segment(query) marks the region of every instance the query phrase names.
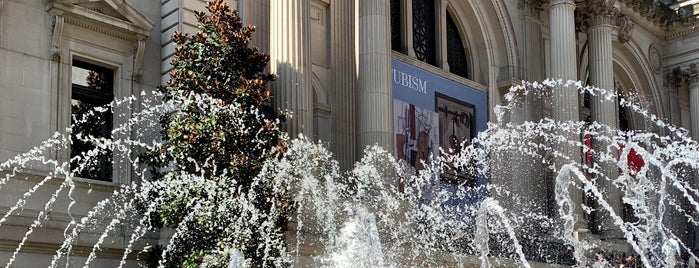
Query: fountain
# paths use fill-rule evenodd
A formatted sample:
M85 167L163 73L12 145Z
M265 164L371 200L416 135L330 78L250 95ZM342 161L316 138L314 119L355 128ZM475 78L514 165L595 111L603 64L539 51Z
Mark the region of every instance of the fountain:
M514 266L529 267L534 263L543 263L586 266L613 266L621 260L608 254L624 252L624 263L649 267L671 267L690 258L696 259L686 234L668 216L677 215L693 227L698 226L694 216L699 209L698 192L690 174L699 170L699 146L683 130L667 123L637 104L622 99L619 104L645 118L655 131L621 131L594 123L578 122L557 122L551 119L518 124L506 122L507 116L521 104L517 98L530 94L545 98L558 84L578 88L579 92L601 96L604 101L616 101L616 94L572 82L548 80L514 87L506 97L509 105L496 107L496 120L470 144L462 144L462 151L434 156L419 172L398 161L387 151L379 147L366 148L364 157L349 171L341 171L331 153L321 144L312 142L303 136L290 142L283 157L268 160L252 184L267 183L289 203L294 212L288 220L288 230L283 238L267 228L251 229L247 220L255 218L263 227L278 219L250 204L256 193L233 194L234 189L219 189L206 180L206 172L182 172L176 180L152 181L139 153L158 147L162 141L151 139L158 128L157 120L161 114L177 111L183 100L150 101L163 97L156 94L130 97L96 109L123 109L139 98L143 108L112 132L112 138L81 136L76 138L95 144L94 148L70 159L65 156L70 144L69 134L58 133L38 146L1 164L0 192L4 198L11 192L15 202L0 218L0 230L5 231L12 219L29 206L39 210L20 237L15 251L7 257L0 255L6 268L15 265L25 244L32 240L35 232L52 223L56 214L65 214L63 241L48 266L100 266L101 247L115 237L122 237L119 267L133 265L128 260L140 252L157 252L164 256L177 249L171 245L187 239L192 230L185 224L169 226L170 236L151 225L151 216L165 200L142 197L157 192L177 193L195 186L220 197L217 204L203 202L181 222L196 221L201 213L226 213L209 210L216 207L236 206L243 213L235 216L237 226L222 228L212 225L211 232L232 232L244 236L246 232L260 232L266 238L259 247L264 252L281 252L281 257L258 260L269 265L283 265L343 267L444 266ZM489 183L461 184L441 180L444 175L459 173L480 181L498 172L497 158L512 151L544 164L550 168L553 211L531 209L545 204L531 204L492 178ZM130 170L134 179L95 204L82 204L80 194L87 192L76 184L84 182L75 175L98 159L103 150L114 151L116 167ZM620 235L611 241L577 229L575 225L583 215L576 214L575 206L582 206L587 215L602 214ZM233 242L202 258L210 267L243 267L250 264ZM595 155L598 164L573 160L556 150L560 144L568 144ZM616 211L606 195L610 184L623 192L623 202L631 213L625 216ZM569 133L581 136L590 135L608 145L606 151L595 151L579 140L565 140ZM210 97L202 93L189 96L188 101L213 106L226 104L205 101ZM570 197L572 191L584 191L591 203L577 204ZM602 163L613 164L621 173L610 177L600 167ZM94 114L89 113L74 122L84 122ZM74 257L78 247L85 251L81 258ZM610 244L626 250L611 251ZM159 238L162 248L155 251Z

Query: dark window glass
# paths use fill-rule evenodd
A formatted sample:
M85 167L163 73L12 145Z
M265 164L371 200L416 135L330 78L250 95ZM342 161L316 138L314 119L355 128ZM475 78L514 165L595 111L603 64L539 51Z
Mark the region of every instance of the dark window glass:
M433 65L436 65L436 39L435 16L435 7L434 0L413 0L412 10L413 12L413 46L418 59Z
M402 51L401 44L401 37L402 39L401 31L400 14L401 6L400 4L401 0L391 0L390 4L391 12L391 42L392 50L398 51Z
M73 61L72 71L71 120L72 131L71 136L71 169L77 177L107 181L112 181L112 151L105 149L95 150L96 146L95 141L100 138L111 138L113 115L110 107L101 108L111 103L114 99L113 89L114 77L114 70L79 61ZM84 155L93 150L98 154L90 157L85 161ZM95 138L78 138L79 134L84 137L90 135ZM79 160L73 157L81 156Z
M618 107L618 119L619 129L623 131L630 131L629 116L627 112L627 108L622 106L620 102L622 97L623 98L625 97L624 96L620 94L618 99L617 97Z
M456 23L454 21L449 13L447 11L447 30L447 51L449 70L453 73L463 77L468 78L468 67L466 54L464 45Z

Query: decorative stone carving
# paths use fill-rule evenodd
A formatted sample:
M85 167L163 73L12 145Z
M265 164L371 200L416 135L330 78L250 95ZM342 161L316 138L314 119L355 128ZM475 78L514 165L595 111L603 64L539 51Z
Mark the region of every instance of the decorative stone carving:
M72 3L77 1L57 0L47 0L46 9L50 15L59 15L65 17L64 22L73 25L129 41L135 41L143 39L151 34L150 32L154 25L147 17L140 13L126 1L122 0L104 0L82 1L90 3Z
M628 42L630 39L632 30L635 24L634 23L630 17L626 15L620 15L616 20L616 25L618 28L618 40L622 43Z
M52 60L57 62L60 60L61 44L62 35L65 21L64 17L61 15L53 15L52 18L53 20L52 25L51 48L51 52Z
M592 0L580 5L580 12L577 12L576 17L576 23L578 28L582 31L587 31L591 27L601 25L614 25L616 21L616 18L619 13L619 9L615 5L617 0Z
M140 40L136 42L135 46L136 52L134 56L134 67L133 80L136 82L140 82L143 70L142 69L143 59L145 51L145 42L144 40Z
M659 73L661 68L661 59L660 54L656 46L654 45L650 45L648 49L648 58L650 65L652 69L655 73Z
M683 77L683 73L680 69L679 67L673 69L669 72L665 74L665 82L672 94L673 93L677 93L677 89L678 87L681 83Z
M522 16L527 16L540 17L540 13L543 9L543 5L547 2L544 0L519 0L518 5L518 6L522 12Z
M699 86L699 66L695 63L689 64L689 68L686 73L687 82L690 86L691 87L695 86Z

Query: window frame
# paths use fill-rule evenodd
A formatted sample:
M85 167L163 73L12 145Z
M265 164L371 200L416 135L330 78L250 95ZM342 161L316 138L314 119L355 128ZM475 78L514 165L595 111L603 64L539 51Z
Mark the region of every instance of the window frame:
M70 110L71 122L74 115L72 108L72 101L75 100L88 102L96 107L101 106L108 105L115 100L114 87L114 69L87 62L75 56L71 62L71 112ZM102 93L89 87L72 83L72 72L75 67L90 71L106 74L105 81L106 88ZM112 150L107 157L111 159L111 163L100 163L100 177L85 177L84 179L94 180L108 182L112 182L114 175L114 153ZM110 109L107 120L106 133L100 133L103 138L112 138L112 132L114 129L114 112ZM69 151L71 155L71 159L74 152L74 142L71 134L71 144ZM103 157L98 157L100 162L104 161ZM102 169L106 169L106 175ZM73 170L71 161L71 171Z
M71 125L72 77L72 64L74 59L113 70L113 95L117 102L140 91L140 79L142 71L143 57L146 45L145 40L150 34L155 24L126 1L112 0L105 0L97 2L78 2L67 0L46 0L46 12L51 18L51 43L49 47L51 83L51 111L55 111L51 118L51 123L57 132L67 136L67 128ZM86 179L87 183L108 185L129 184L132 180L132 168L129 154L134 154L133 148L120 144L118 149L113 150L112 180L108 182ZM137 101L123 103L112 109L113 114L112 121L113 129L124 128L118 132L112 132L112 139L122 140L131 136L133 128L125 125L132 116L131 105L138 105ZM57 151L56 156L59 163L67 163L70 158L70 148Z

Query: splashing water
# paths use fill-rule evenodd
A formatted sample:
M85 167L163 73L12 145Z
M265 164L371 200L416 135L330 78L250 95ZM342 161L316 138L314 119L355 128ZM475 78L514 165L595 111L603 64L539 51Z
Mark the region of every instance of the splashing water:
M511 123L507 120L522 107L521 96L535 96L545 100L557 85L575 87L580 91L616 103L617 94L573 82L549 80L540 83L523 83L506 94L507 105L495 108L496 121L459 152L437 155L418 172L399 162L387 151L377 146L366 148L364 157L349 171L342 171L326 148L303 137L292 141L283 157L269 160L254 183L267 183L284 195L295 211L289 222L285 238L273 237L273 230L251 228L249 219L260 220L263 227L278 219L261 217L270 213L256 208L251 203L256 197L254 192L235 194L236 189L219 189L207 182L205 173L181 173L175 181L149 181L147 169L138 156L141 152L160 146L162 141L151 139L158 131L159 115L175 111L183 104L172 99L161 103L158 95L125 98L106 107L116 112L131 107L138 98L143 110L134 112L112 131L111 138L77 135L78 139L95 145L93 149L69 159L70 129L55 135L38 146L1 164L0 193L17 197L0 218L0 230L16 227L24 211L35 211L23 234L17 237L17 248L4 260L6 268L16 265L24 247L34 239L36 232L59 224L64 240L46 267L99 265L102 248L121 248L117 264L123 267L161 241L164 256L192 232L185 223L220 207L233 207L242 212L234 226L210 228L245 236L246 232L270 234L262 247L267 253L276 250L289 253L267 263L334 267L455 266L530 266L530 262L603 267L617 264L619 254L624 254L626 263L654 267L670 267L681 261L680 256L695 258L689 235L698 224L694 217L699 208L699 193L692 178L699 168L699 146L687 134L686 130L668 124L639 105L623 99L618 104L643 118L653 131L623 131L593 122L561 122L546 118L536 122ZM184 192L194 186L216 194L218 203L202 199L181 224L168 229L171 235L152 226L150 215L167 201L156 198L147 203L137 202L145 195L159 191ZM131 178L119 187L106 186L97 202L84 204L84 195L94 195L88 183L100 184L76 178L80 171L96 161L103 150L112 150L114 157L114 170ZM508 171L505 161L516 167L539 162L549 173L537 173L546 184L537 186L550 193L545 200L533 200L514 187L530 174ZM204 258L211 266L242 267L250 264L236 248L222 248L220 254L229 258ZM604 223L600 230L614 230L619 234L613 239L604 239L593 230L591 234L576 226L581 220L597 224ZM564 144L595 156L594 162L580 160L559 150ZM619 190L627 212L619 211L617 201L607 198L610 190ZM590 137L603 146L591 148L579 140L568 140L569 136ZM209 96L194 94L186 100L207 105L219 104L205 101ZM575 191L586 193L582 205L571 197ZM630 155L640 157L644 164L640 166L629 163ZM611 164L620 171L611 175L604 167ZM457 183L442 178L456 176L464 179ZM602 221L581 218L597 214ZM89 114L75 122L87 122Z

